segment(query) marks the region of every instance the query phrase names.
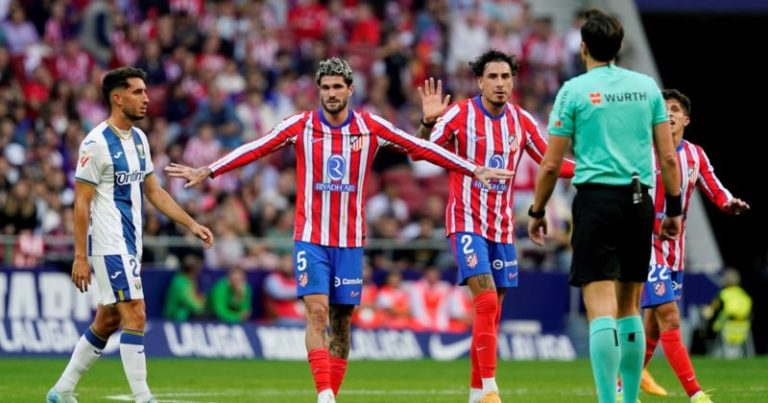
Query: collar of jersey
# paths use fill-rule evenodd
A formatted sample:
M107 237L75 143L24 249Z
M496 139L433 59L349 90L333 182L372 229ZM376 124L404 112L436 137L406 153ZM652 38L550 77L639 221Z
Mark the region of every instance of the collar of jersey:
M482 102L481 95L477 95L473 100L476 105L477 105L484 115L491 119L495 120L500 119L505 116L507 108L505 107L501 113L497 115L494 115L489 112L484 106Z
M325 125L333 129L337 129L345 126L351 123L353 115L352 108L348 109L348 115L344 122L339 125L333 125L329 122L328 122L323 113L322 107L317 110L319 117L320 121Z
M124 136L121 133L120 129L117 128L107 121L107 124L115 135L122 140L127 140L131 138L131 129L128 130L128 135Z

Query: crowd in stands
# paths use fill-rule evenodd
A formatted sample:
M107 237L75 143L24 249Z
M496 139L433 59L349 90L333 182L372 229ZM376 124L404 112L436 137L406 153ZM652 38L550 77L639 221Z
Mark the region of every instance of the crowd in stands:
M478 88L466 63L490 47L517 55L521 64L513 99L537 118L543 133L554 96L562 80L580 72L578 56L578 18L568 32L555 33L551 16L533 16L529 5L520 0L401 0L385 1L343 0L172 0L165 2L146 0L0 1L0 227L0 235L15 235L13 247L0 248L0 261L22 268L50 264L53 256L68 256L72 244L48 240L71 238L74 171L79 144L87 132L106 118L109 111L100 96L100 83L105 70L130 64L148 72L149 117L136 123L148 134L155 171L164 188L193 216L216 233L216 246L204 254L202 265L212 268L234 267L275 271L265 285L271 297L270 315L297 317L297 307L282 303L293 286L289 274L295 198L295 154L290 148L193 189L185 189L183 180L170 180L162 171L172 161L194 166L208 164L235 147L258 138L295 111L318 108L313 72L319 60L333 56L344 56L355 70L354 106L381 115L410 133L417 129L422 113L415 88L431 76L442 79L455 101L475 94ZM368 292L356 320L361 325L385 321L405 326L450 327L466 321L461 314L466 295L434 281L431 272L453 268L451 254L427 248L401 251L367 250L373 271L389 273L376 292ZM444 240L444 213L448 184L445 172L424 162L413 162L400 153L385 150L377 155L368 195L369 238ZM516 171L517 232L521 267L567 268L571 189L566 183L550 209L553 236L550 246L539 250L526 243L525 213L532 194L537 166L527 158ZM147 205L145 236L192 236ZM142 260L166 267L187 267L183 259L201 251L183 247L170 247L167 256L160 256L147 244ZM407 267L425 272L424 278L404 288L398 280L399 271ZM193 293L186 296L190 316L214 306ZM433 300L438 295L451 301L439 313ZM414 288L427 298L407 297ZM217 314L235 320L239 313ZM173 286L188 287L180 277ZM230 278L228 294L238 279ZM223 305L237 305L230 297ZM65 257L60 267L70 269Z

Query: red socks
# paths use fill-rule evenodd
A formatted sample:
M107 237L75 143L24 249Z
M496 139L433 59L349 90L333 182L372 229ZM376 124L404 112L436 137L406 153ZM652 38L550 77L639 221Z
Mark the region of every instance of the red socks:
M495 373L497 358L497 317L499 309L497 293L494 291L488 291L474 297L474 301L475 315L473 325L473 342L477 356L479 374L481 378L491 378L495 377Z
M681 384L684 388L689 397L701 390L700 386L696 380L696 376L687 351L682 341L679 328L661 333L660 339L666 356L673 370L679 379Z
M334 396L338 396L338 392L343 381L347 367L347 360L340 357L330 356L330 381Z
M647 337L645 339L646 343L645 356L643 366L643 368L646 368L650 360L653 355L659 341L658 339L654 339Z
M319 393L324 390L331 389L331 377L329 352L327 348L318 348L308 352L308 360L317 391Z
M476 349L476 343L474 337L473 337L470 350L471 375L470 382L470 387L477 389L482 389L482 380L480 375L478 357Z

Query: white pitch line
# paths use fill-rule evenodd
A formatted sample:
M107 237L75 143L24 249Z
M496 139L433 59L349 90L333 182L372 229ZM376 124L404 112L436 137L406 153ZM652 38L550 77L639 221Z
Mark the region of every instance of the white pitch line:
M216 403L207 400L213 398L231 397L235 398L260 396L264 397L287 396L295 397L300 396L314 396L315 392L311 390L261 389L244 390L234 389L207 392L197 391L179 392L171 391L154 394L158 401L164 403ZM438 396L463 396L468 394L468 390L464 388L457 388L453 389L392 389L344 389L342 393L348 396L396 396L401 397ZM592 388L576 388L563 390L517 388L513 389L500 389L501 396L534 396L551 395L588 397L596 395ZM122 394L120 395L109 395L104 398L115 401L133 401L132 395ZM749 387L750 392L765 392L768 388L759 386ZM206 400L188 400L191 399L200 398Z
M191 398L203 398L260 396L264 397L287 396L312 396L316 393L311 390L256 389L252 390L230 390L214 392L176 392L154 393L159 402L176 403L204 403L200 400L185 400ZM344 389L343 394L349 396L398 396L403 397L434 396L462 396L468 394L468 390L464 388L454 389L403 389L397 390L385 389ZM523 389L501 389L501 395L527 396L553 392L550 390L546 391ZM560 392L565 396L589 396L595 394L589 389L573 389ZM107 400L122 401L133 401L131 394L105 396ZM184 400L177 400L180 398L187 398Z

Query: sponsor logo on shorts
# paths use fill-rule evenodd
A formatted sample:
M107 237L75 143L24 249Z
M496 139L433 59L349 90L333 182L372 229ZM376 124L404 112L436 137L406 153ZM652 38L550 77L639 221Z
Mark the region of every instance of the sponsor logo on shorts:
M511 261L504 261L500 259L497 259L492 262L492 265L493 269L497 270L501 270L503 268L507 268L514 267L518 265L518 263L516 259Z
M508 280L514 280L516 277L517 279L518 273L516 272L512 273L509 273L508 276Z
M136 279L135 281L134 279L134 288L137 290L141 290L142 288L142 283L140 279Z
M334 280L334 287L338 287L342 285L361 285L364 283L363 282L362 278L341 278L335 275Z
M299 285L302 287L306 287L306 286L308 283L308 274L306 273L301 273L299 277Z
M476 253L471 253L473 254L466 255L465 260L466 258L466 263L468 267L473 268L477 266L478 262L478 258Z
M351 291L350 293L350 297L355 298L359 296L360 294L360 292L358 291Z
M673 291L677 291L682 289L682 283L674 281L672 281L672 289Z
M658 282L653 284L654 293L658 296L662 296L665 294L666 290L666 286L664 282Z

